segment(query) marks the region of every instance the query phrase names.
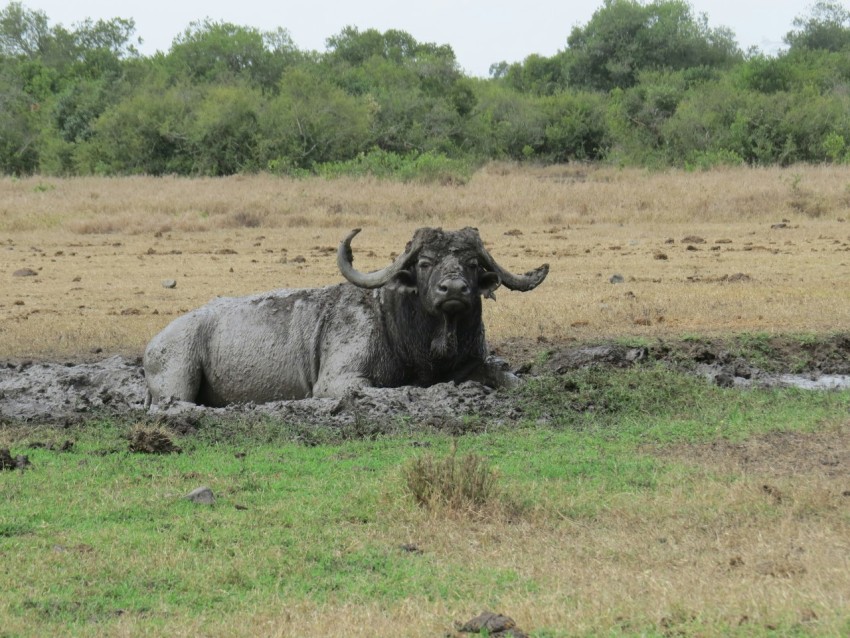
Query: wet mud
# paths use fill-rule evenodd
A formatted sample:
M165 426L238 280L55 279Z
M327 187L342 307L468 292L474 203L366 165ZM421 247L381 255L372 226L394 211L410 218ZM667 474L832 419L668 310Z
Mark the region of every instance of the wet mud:
M514 341L497 344L495 353L511 362L511 369L523 379L544 375L562 375L587 366L625 367L660 363L704 378L707 383L743 388L791 385L808 389L850 388L850 334L839 334L815 340L783 337L656 342L646 346L632 346L613 343L584 344ZM429 387L367 388L340 399L310 399L212 408L183 403L172 403L153 407L152 414L195 421L204 416L222 417L269 416L306 425L339 426L404 419L436 426L471 418L507 421L521 420L523 413L513 393L494 390L474 382L458 384L444 383ZM145 416L146 386L140 358L113 356L92 362L0 362L0 422L71 423L84 421L100 415Z

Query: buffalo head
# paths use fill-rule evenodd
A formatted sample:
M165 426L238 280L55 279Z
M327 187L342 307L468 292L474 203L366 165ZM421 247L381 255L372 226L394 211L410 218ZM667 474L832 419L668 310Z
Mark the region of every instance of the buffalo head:
M431 315L461 315L478 307L480 295L493 299L495 289L504 284L510 290L528 291L540 284L548 274L548 263L523 275L516 275L502 268L486 250L476 228L467 227L457 231L444 231L440 228L418 228L404 251L392 264L376 272L364 273L354 270L351 241L361 230L356 228L341 242L338 251L338 265L343 276L354 285L365 288L393 287L400 292L419 296L423 309Z

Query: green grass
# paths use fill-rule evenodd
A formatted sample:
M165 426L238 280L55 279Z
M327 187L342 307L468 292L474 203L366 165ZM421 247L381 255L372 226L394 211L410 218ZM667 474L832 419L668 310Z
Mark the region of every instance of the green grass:
M410 554L399 547L433 518L406 493L402 469L422 453L444 456L456 445L458 455L473 453L498 472L500 488L522 507L519 521L495 521L499 525L528 525L534 534L564 533L564 525L595 526L611 511L625 511L707 480L706 473L648 455L646 445L742 439L771 430L812 430L847 422L850 392L815 393L790 390L742 391L723 389L652 366L626 371L588 370L557 378L537 380L519 390L527 419L519 426L492 425L487 432L453 438L443 434L372 431L368 439L350 440L352 432L318 431L304 445L304 428L272 421L202 422L197 434L179 439L182 454L148 455L128 453L126 436L133 424L101 419L70 430L0 426L3 445L30 456L32 470L0 473L0 556L6 569L0 600L0 635L107 635L127 623L151 636L198 632L211 615L225 620L295 605L374 605L389 608L413 599L460 609L469 601L491 606L549 590L547 578L482 558L469 563L467 550ZM724 626L709 613L706 628L688 615L678 627L710 635L802 635L782 611L775 618L775 630ZM648 614L616 626L601 617L587 635L664 635L667 630ZM192 505L181 497L200 484L210 486L218 499L213 506ZM65 440L76 440L71 452L27 448L27 443ZM683 501L678 507L696 519L711 517L710 505ZM575 635L559 627L539 627L536 636ZM251 635L250 626L221 633ZM474 522L450 522L469 533ZM718 485L740 480L718 475Z

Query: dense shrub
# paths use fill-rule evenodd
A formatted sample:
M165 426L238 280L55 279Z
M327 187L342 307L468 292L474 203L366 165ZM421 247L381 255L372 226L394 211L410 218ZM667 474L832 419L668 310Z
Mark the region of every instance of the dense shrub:
M47 16L13 1L0 11L0 173L221 175L260 170L291 174L358 174L462 183L473 167L488 159L543 162L600 160L624 164L699 168L743 162L754 165L849 161L850 133L850 13L836 2L820 0L787 33L788 50L772 57L755 51L742 54L729 30L712 27L683 0L604 0L588 23L571 29L566 48L550 57L533 54L520 63L494 63L490 80L465 77L450 46L419 42L403 31L348 28L329 38L326 53L298 51L285 29L268 31L208 20L192 23L165 52L142 58L135 49L133 20L83 21L70 28L51 26Z

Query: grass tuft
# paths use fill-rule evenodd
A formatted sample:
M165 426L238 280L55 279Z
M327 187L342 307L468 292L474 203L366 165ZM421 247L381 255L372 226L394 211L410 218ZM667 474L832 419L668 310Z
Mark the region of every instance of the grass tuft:
M408 491L419 505L433 511L444 509L456 512L479 512L491 505L499 498L501 492L498 486L498 472L487 465L486 460L472 452L458 458L456 442L450 454L440 460L430 453L412 459L404 469L404 477Z

